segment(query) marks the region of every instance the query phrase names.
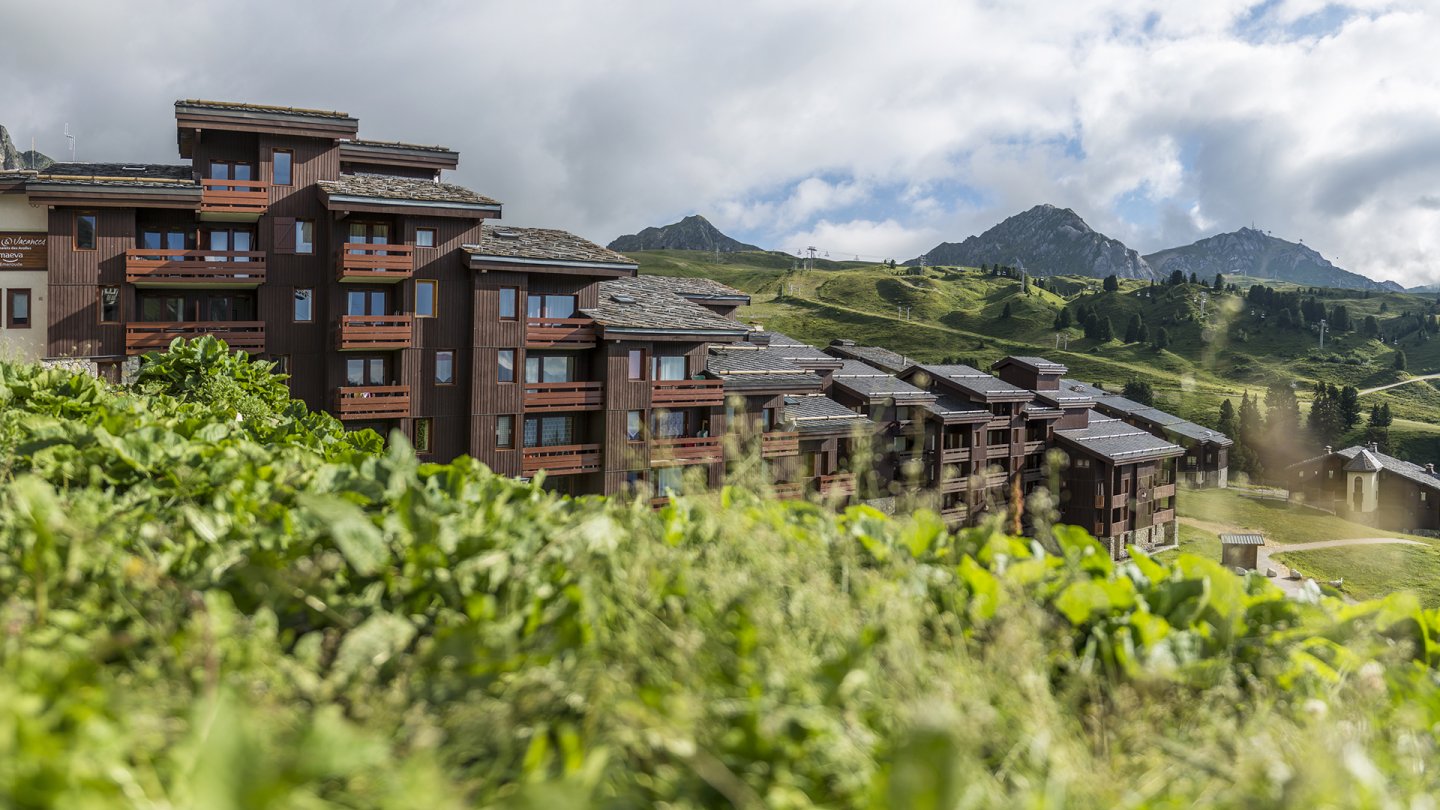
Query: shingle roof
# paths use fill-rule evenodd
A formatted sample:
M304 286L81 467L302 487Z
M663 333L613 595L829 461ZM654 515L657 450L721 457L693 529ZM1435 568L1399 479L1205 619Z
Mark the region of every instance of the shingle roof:
M1024 394L1033 396L1033 392L1010 384L992 375L969 366L958 365L919 365L918 367L935 379L944 380L969 392L983 396L996 395L1013 395Z
M562 230L538 228L522 228L498 225L483 227L479 242L463 247L471 256L608 264L635 267L636 263L628 257Z
M842 356L858 359L892 373L897 373L912 365L914 361L898 353L880 347L832 344L828 349Z
M755 333L767 338L771 347L801 347L813 349L814 347L779 332L764 330L760 330Z
M1051 361L1041 357L1033 356L1017 356L1013 355L1000 359L991 368L998 368L1005 364L1012 362L1032 369L1042 373L1055 373L1064 374L1069 370L1062 364Z
M1167 435L1171 434L1201 442L1207 442L1217 446L1226 447L1233 445L1233 440L1217 431L1189 422L1180 422L1178 423L1164 426L1163 430Z
M35 182L92 185L177 187L198 186L194 179L192 166L185 164L97 163L56 163L38 173L34 178Z
M832 384L843 387L859 395L870 398L885 397L893 397L898 400L917 400L934 399L936 395L889 375L875 377L856 377L832 378Z
M1245 545L1264 546L1265 542L1263 536L1259 534L1247 533L1238 533L1234 534L1220 534L1219 537L1222 545Z
M267 114L346 119L351 117L346 113L337 111L257 104L242 102L232 102L192 99L182 99L175 102L176 107L181 106L216 110Z
M988 420L991 416L990 411L986 408L956 397L941 394L936 402L926 405L926 409L935 415L943 419L954 419L959 418Z
M867 377L890 376L888 373L855 359L844 358L840 369L836 370L831 374L832 378L853 377Z
M647 276L657 283L665 285L670 291L691 299L715 299L719 300L742 299L748 304L750 296L744 292L707 278L699 277L657 276Z
M499 206L500 202L458 185L421 179L362 174L343 175L337 180L322 180L317 183L325 193L331 196L338 196L401 201L411 201L491 207Z
M350 139L342 142L342 146L346 144L365 147L397 149L446 153L453 153L453 150L443 146L414 144L410 143L359 139Z
M1424 467L1360 446L1353 446L1339 450L1333 453L1349 460L1353 459L1363 451L1378 461L1384 470L1430 488L1440 490L1440 476L1433 475ZM1320 456L1297 463L1293 467L1315 462L1327 457Z
M1138 428L1114 419L1092 419L1090 425L1084 428L1054 431L1056 437L1095 455L1120 462L1147 457L1162 457L1177 456L1183 453L1183 449Z
M1035 391L1035 399L1046 404L1061 407L1075 407L1087 404L1093 404L1093 398L1086 394L1061 389L1061 390Z
M1175 436L1224 447L1233 445L1233 440L1219 432L1158 409L1073 379L1061 379L1061 391L1086 394L1094 398L1097 406L1103 412L1133 417L1158 426L1168 436Z
M772 350L762 349L721 347L711 347L706 369L718 374L737 373L800 373L804 371L782 355Z
M1368 449L1361 449L1344 465L1343 469L1348 472L1378 472L1385 467L1376 456Z
M1042 418L1057 418L1064 415L1061 409L1054 407L1039 405L1033 403L1025 403L1023 407L1023 412L1027 417Z
M875 428L875 423L867 417L850 410L825 396L813 395L809 396L786 396L785 401L785 419L794 425L797 432L804 434L830 434L837 433L848 434L858 429L868 432Z
M746 373L726 375L721 375L726 391L768 390L784 393L806 391L819 391L823 383L818 376L803 371L791 374Z
M671 292L663 286L652 283L653 275L606 280L600 283L598 305L581 311L608 328L625 331L696 332L740 338L749 330L747 326L718 314Z

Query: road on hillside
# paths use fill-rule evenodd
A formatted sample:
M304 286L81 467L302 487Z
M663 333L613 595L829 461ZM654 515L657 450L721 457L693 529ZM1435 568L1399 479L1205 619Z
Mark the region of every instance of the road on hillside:
M1440 373L1432 373L1413 377L1397 382L1381 386L1359 390L1359 395L1365 395L1385 390L1399 386L1415 382L1440 378Z

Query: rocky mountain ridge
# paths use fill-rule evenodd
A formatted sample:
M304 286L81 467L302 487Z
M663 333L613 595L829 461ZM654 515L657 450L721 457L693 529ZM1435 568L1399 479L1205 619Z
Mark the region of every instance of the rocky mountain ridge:
M0 170L43 169L54 163L52 159L37 151L19 151L15 146L8 132L4 126L0 124Z
M1103 278L1112 274L1124 278L1150 279L1157 275L1138 253L1121 242L1094 230L1073 210L1042 203L1006 219L978 236L971 236L958 243L950 242L942 243L923 255L904 263L915 266L923 258L926 264L976 266L984 264L1001 264L1021 267L1034 276L1075 275Z
M697 214L686 217L678 222L660 227L648 227L635 234L620 236L607 245L609 249L618 251L679 250L718 251L723 253L747 251L761 251L760 247L740 242L726 235L713 226L705 217Z
M1143 257L1159 275L1166 276L1176 270L1208 279L1219 273L1285 281L1298 284L1345 289L1403 291L1404 287L1392 281L1379 281L1339 268L1316 251L1302 244L1287 241L1253 228L1244 227L1236 231L1208 237L1186 246L1161 250Z

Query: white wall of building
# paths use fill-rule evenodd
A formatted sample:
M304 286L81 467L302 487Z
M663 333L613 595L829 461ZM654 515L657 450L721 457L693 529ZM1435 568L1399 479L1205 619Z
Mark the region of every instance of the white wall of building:
M48 297L48 272L44 270L0 270L0 359L36 361L44 356L47 343L48 323L46 301ZM0 232L29 232L43 234L48 230L48 215L45 207L31 207L24 194L0 194ZM8 314L5 310L8 297L4 292L10 289L30 289L31 325L25 329L7 329Z

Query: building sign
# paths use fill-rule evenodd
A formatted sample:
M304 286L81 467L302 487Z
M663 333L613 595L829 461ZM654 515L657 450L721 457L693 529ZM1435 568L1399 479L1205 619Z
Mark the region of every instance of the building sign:
M9 270L47 270L47 234L40 232L12 232L0 231L0 271Z

